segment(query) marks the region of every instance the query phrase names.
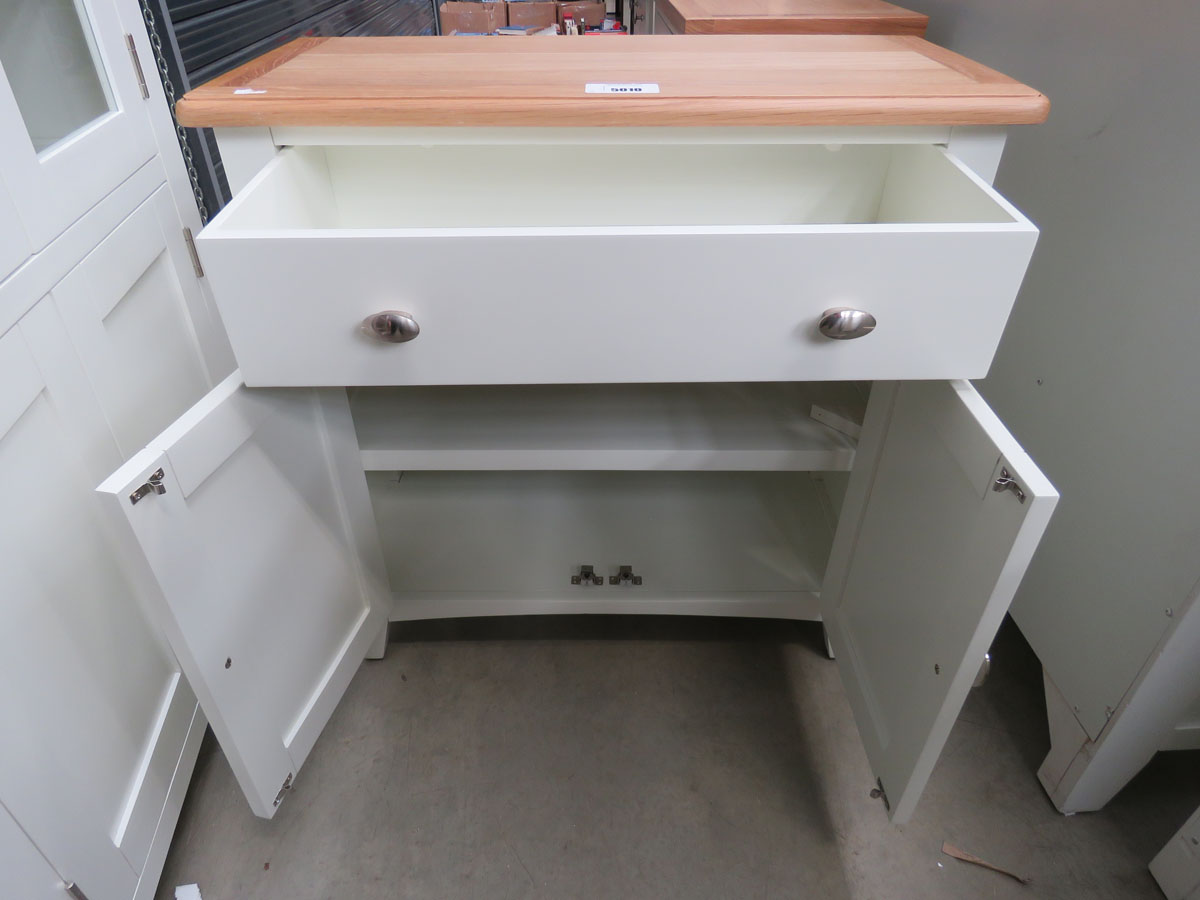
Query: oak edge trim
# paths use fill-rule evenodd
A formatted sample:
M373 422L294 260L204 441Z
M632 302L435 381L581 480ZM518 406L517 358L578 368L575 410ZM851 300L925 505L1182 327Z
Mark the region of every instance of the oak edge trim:
M422 98L376 101L347 98L325 101L316 109L311 100L251 98L233 110L227 98L183 97L177 104L177 120L186 127L253 127L276 126L313 127L399 126L447 127L726 126L767 125L785 126L902 125L1011 125L1040 124L1047 119L1050 103L1043 94L1033 92L1008 96L930 98L908 101L876 97L801 100L722 98L657 99L646 97L616 99L601 106L562 98L506 100L501 110L493 100ZM978 108L971 100L986 101L986 108ZM889 104L887 111L880 112L881 103Z

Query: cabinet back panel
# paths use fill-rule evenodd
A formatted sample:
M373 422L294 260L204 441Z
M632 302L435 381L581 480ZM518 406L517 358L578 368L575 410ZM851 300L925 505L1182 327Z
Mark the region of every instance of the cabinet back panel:
M601 597L661 596L665 593L788 592L820 590L832 533L809 473L575 472L368 472L368 481L393 592L449 592L581 596L588 590ZM603 586L571 586L569 581L583 563L592 565L607 581ZM609 586L607 580L623 564L645 579L642 586Z

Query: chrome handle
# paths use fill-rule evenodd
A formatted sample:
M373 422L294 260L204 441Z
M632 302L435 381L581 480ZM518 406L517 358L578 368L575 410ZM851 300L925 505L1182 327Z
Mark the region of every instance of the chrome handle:
M840 307L827 310L823 313L819 323L818 329L823 336L835 340L848 340L865 336L875 329L877 322L874 316L864 311L846 307Z
M362 324L363 331L376 339L391 343L401 343L410 341L416 338L420 332L420 328L417 322L409 313L395 310L388 310L367 317Z

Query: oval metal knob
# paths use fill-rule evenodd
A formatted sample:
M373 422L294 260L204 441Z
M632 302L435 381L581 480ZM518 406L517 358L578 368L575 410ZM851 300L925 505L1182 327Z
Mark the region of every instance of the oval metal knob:
M817 327L822 335L833 340L848 340L865 336L875 329L877 322L874 316L864 311L846 307L825 310Z
M388 310L367 317L362 324L364 332L382 341L392 343L401 343L410 341L416 338L420 332L420 328L417 322L409 313L395 310Z

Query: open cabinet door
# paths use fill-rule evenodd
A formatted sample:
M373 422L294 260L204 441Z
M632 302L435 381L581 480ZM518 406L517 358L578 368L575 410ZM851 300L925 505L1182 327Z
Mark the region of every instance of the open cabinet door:
M346 395L343 390L246 389L237 371L99 487L130 526L158 585L148 609L167 637L256 815L271 818L370 646L386 623L382 559Z
M968 382L923 381L876 384L872 391L856 465L851 477L821 599L822 615L867 753L893 823L908 821L1057 502L1058 494Z

